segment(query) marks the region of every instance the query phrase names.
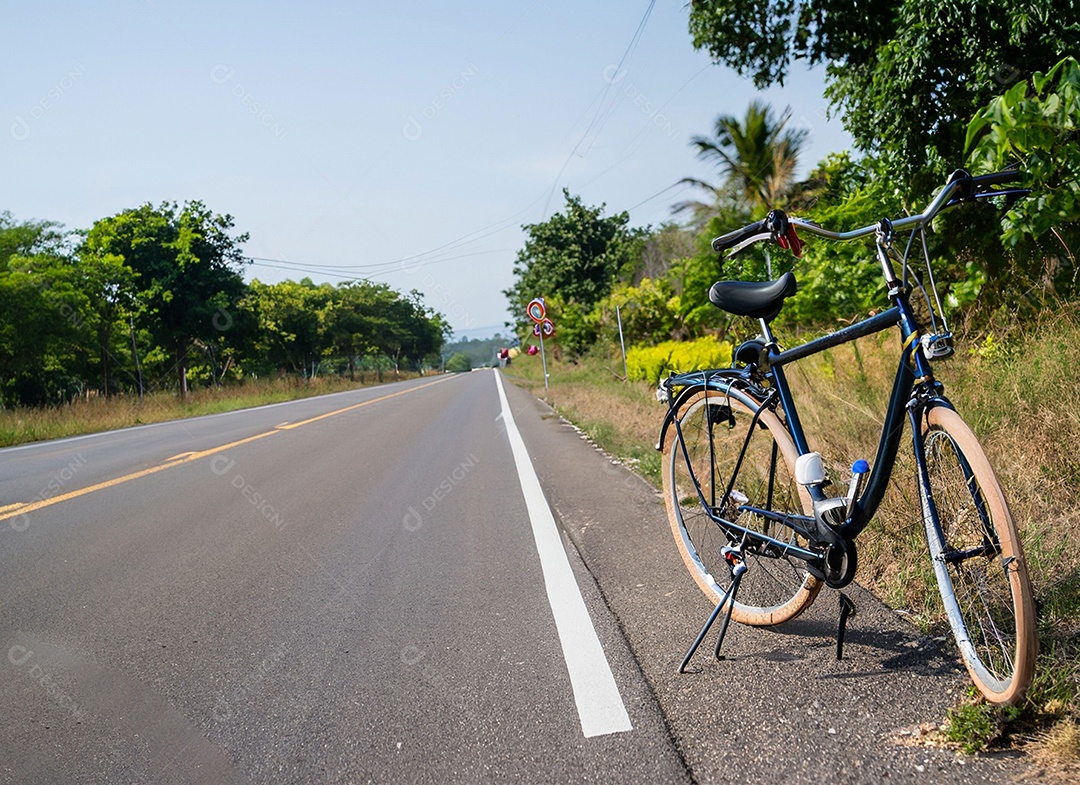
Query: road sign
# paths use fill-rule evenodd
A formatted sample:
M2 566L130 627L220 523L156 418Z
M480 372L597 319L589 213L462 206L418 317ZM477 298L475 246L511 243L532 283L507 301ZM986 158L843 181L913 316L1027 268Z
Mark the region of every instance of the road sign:
M554 333L554 325L552 321L546 318L546 308L543 298L538 297L529 302L526 309L528 316L534 323L533 334L540 338L540 350L544 374L545 389L548 389L548 375L546 367L546 359L543 342L545 337L551 337Z
M527 314L532 320L538 324L544 320L546 313L546 307L542 298L535 298L528 303L527 308Z

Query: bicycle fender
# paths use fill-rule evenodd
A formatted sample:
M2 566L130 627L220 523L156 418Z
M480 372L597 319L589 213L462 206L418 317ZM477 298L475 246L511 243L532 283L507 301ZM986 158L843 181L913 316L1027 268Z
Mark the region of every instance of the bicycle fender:
M722 369L714 372L708 385L699 384L686 387L678 395L669 407L661 426L659 437L655 447L656 451L662 451L666 435L669 428L682 404L690 397L707 388L713 389L719 394L725 394L735 382L745 381L745 375L743 371L735 369Z
M926 429L927 417L930 411L935 408L945 408L956 412L955 407L949 399L941 395L935 395L924 402L919 413L919 420L921 432L925 433Z

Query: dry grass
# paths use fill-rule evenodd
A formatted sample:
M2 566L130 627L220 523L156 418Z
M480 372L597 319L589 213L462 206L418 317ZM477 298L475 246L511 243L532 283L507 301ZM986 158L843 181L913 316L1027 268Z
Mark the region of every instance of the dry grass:
M545 401L563 416L585 431L593 441L659 486L660 480L660 455L654 448L663 409L656 401L653 389L643 382L624 382L610 369L617 368L621 375L621 363L607 358L592 358L576 365L549 359L550 386L545 392L540 358L522 355L504 370L507 376Z
M959 340L956 357L935 366L946 393L980 438L1005 488L1029 560L1039 613L1041 653L1035 680L1017 718L1006 723L1006 740L1015 743L1027 738L1027 751L1060 762L1075 759L1080 731L1080 530L1080 386L1073 357L1080 340L1080 307L1067 305L1044 317L1040 324L1005 328L987 338L984 332ZM847 477L852 460L862 457L873 463L900 347L895 333L887 332L807 358L787 370L811 446L822 453L838 481ZM551 369L551 388L545 396L538 361L522 357L507 371L584 429L614 456L639 463L643 474L658 483L659 459L653 447L663 412L649 387L620 382L609 369L619 367L618 361L597 357L575 366L555 364ZM922 532L913 461L905 432L891 486L875 518L859 542L859 581L926 631L942 626L940 603Z
M1068 766L1075 774L1080 774L1080 724L1069 717L1056 722L1031 744L1031 753L1036 762L1045 766Z
M119 395L108 398L100 397L80 398L58 407L0 409L0 447L129 427L136 425L210 414L341 391L375 383L377 377L372 373L369 379L353 382L335 377L324 377L311 380L288 379L244 382L244 384L192 391L184 402L176 394L160 392L146 395L141 401L137 396ZM392 375L386 375L387 381L395 380Z

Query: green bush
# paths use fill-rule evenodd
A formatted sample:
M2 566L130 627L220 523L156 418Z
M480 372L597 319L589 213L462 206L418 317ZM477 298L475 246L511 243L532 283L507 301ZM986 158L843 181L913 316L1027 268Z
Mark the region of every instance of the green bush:
M644 277L636 287L625 283L618 284L612 293L600 301L594 309L594 313L598 313L598 323L603 337L618 338L617 307L620 312L624 336L628 343L660 341L672 339L679 322L680 297L675 294L670 282L662 278L656 279Z
M470 356L464 352L457 352L449 357L446 362L445 369L448 372L465 372L471 370L472 364Z
M1065 223L1073 228L1080 217L1080 145L1076 139L1080 127L1080 62L1070 56L1064 58L1045 74L1035 73L1030 82L1019 81L1003 94L993 99L970 123L967 132L967 147L971 151L969 163L974 173L992 172L1010 164L1019 163L1034 193L1009 208L1002 221L1002 238L1008 246L1017 246L1025 235L1044 237Z
M732 344L708 337L689 342L667 341L654 346L634 347L629 350L626 357L628 374L631 380L643 380L655 385L669 372L678 372L730 366L732 359Z

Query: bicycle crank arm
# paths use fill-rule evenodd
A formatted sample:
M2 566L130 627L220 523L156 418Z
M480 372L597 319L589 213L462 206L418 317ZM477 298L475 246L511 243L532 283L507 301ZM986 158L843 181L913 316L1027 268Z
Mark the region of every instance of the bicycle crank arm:
M854 542L811 516L786 513L741 504L739 511L755 514L788 527L810 540L810 547L824 548L823 554L776 540L755 532L724 521L724 525L750 535L751 542L775 546L786 556L794 556L805 561L808 572L822 580L830 587L838 589L846 586L853 580L857 565L857 556Z

